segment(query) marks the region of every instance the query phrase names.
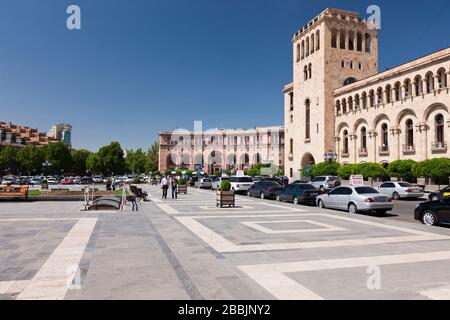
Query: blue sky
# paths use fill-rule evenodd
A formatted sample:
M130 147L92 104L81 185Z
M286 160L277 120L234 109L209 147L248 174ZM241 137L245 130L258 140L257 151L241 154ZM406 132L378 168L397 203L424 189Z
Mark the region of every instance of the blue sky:
M292 80L291 37L294 32L326 7L333 7L357 11L365 17L366 8L373 3L382 8L382 29L380 35L380 69L394 66L446 47L450 46L450 3L446 0L433 0L422 6L409 1L377 1L229 0L11 0L0 0L0 120L36 127L45 132L53 123L68 122L73 125L73 143L75 148L86 148L93 151L113 140L117 140L126 148L146 148L156 140L159 131L180 128L193 129L193 120L203 120L205 129L217 127L234 127L241 128L283 124L283 103L282 86ZM71 4L80 5L82 12L82 31L68 31L66 27L66 7Z

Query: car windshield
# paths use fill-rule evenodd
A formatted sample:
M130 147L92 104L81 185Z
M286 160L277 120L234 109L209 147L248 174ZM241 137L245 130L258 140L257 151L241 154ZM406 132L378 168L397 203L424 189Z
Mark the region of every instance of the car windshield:
M250 183L254 181L249 177L232 177L231 179L230 177L230 182L249 183Z
M404 182L400 182L398 185L403 188L409 188L414 186L410 183Z
M305 190L316 190L316 189L313 185L307 184L297 184L297 186L296 184L297 188Z
M356 190L356 192L361 195L362 194L376 194L380 193L375 189L370 187L358 187L354 189Z
M281 187L280 184L274 181L265 181L267 182L263 182L263 185L271 187Z

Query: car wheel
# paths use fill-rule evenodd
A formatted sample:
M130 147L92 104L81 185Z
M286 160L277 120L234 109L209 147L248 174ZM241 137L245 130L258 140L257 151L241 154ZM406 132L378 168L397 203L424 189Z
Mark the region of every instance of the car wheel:
M433 226L437 224L437 218L434 212L430 210L426 210L422 215L422 220L423 224L429 226Z
M348 207L348 212L352 214L357 214L358 211L356 205L354 203L350 203Z
M299 204L299 201L297 197L294 197L293 202L296 206L297 205Z
M324 203L323 200L319 200L318 203L318 207L322 209L325 209L326 208Z
M431 198L432 201L436 201L440 200L439 196L435 194L435 196L434 194Z
M397 201L398 200L400 200L400 196L399 193L395 192L393 194L393 199Z
M282 202L281 201L281 199L279 195L276 196L276 201Z
M265 197L264 193L262 192L261 191L260 198L262 199L266 198Z

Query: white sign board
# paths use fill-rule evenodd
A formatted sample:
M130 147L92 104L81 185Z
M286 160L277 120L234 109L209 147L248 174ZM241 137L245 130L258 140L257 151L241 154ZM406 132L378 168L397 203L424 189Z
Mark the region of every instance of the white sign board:
M236 176L241 177L245 176L244 175L244 171L243 170L239 170L236 172Z
M361 175L352 175L350 178L350 185L355 186L365 185L364 184L364 177Z

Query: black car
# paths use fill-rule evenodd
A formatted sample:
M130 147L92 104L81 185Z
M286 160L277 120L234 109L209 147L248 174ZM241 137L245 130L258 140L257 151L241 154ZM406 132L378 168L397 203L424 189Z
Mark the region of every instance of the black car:
M426 225L436 225L440 223L445 222L450 223L450 197L443 197L438 200L434 201L429 201L418 204L416 208L414 213L415 219L420 221Z
M450 186L447 186L447 187L437 192L431 192L428 198L432 201L436 201L446 197L450 197Z
M268 180L264 180L262 181L256 182L248 189L247 194L248 196L253 197L259 197L262 199L266 198L270 198L274 199L276 196L277 192L281 190L282 186L278 183L274 181Z
M310 184L290 184L284 188L279 191L276 196L277 201L281 201L292 202L295 204L304 203L308 203L315 204L316 198L320 193L320 191Z
M82 177L80 182L82 183L80 184L93 184L94 182L93 183L93 178L91 177Z

